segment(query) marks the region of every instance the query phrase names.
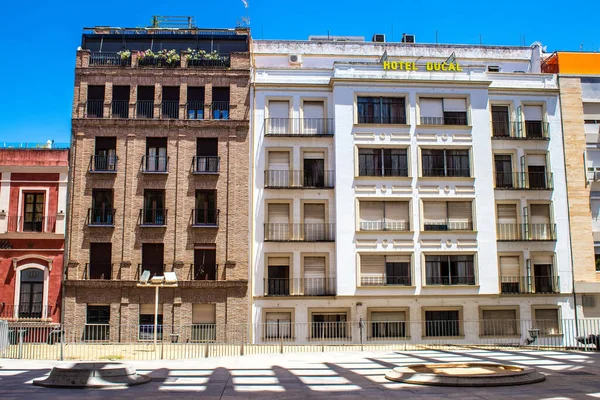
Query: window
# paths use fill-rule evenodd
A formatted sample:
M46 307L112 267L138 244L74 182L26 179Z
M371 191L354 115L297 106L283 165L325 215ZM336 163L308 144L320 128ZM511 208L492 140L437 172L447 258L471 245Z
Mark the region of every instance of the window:
M554 273L553 275L554 267L553 268L554 261L553 256L539 255L535 255L533 261L533 281L535 293L553 293L558 292L558 281L555 282ZM529 283L531 286L531 281Z
M332 288L333 284L330 285L326 277L326 258L322 256L317 257L311 256L309 257L304 257L303 262L304 260L303 294L311 296L325 295L329 294Z
M110 319L110 305L87 305L86 316L86 324L84 332L84 340L89 341L104 341L109 340L110 326L109 327Z
M96 189L92 189L92 206L90 218L90 225L114 225L113 193L112 190Z
M329 174L325 175L324 164L324 152L303 152L303 178L302 187L312 187L316 188L323 187L330 187L330 182L332 178Z
M208 244L204 245L198 246L194 249L194 257L193 280L218 280L217 274L216 253L216 245L212 244Z
M358 123L385 124L406 124L406 117L405 98L387 97L358 97L357 101L358 117Z
M180 90L179 86L163 86L162 90L161 119L179 119L179 106Z
M559 310L556 308L552 308L544 309L538 308L534 310L534 327L539 330L540 335L555 335L561 333L559 323Z
M45 197L44 193L26 192L23 194L25 199L24 208L24 216L22 228L23 232L45 232L44 226L45 224L44 211L45 203L44 201Z
M291 187L296 186L300 183L295 181L295 177L290 167L290 151L280 151L272 150L268 152L268 163L265 178L266 179L265 184L266 187Z
M545 136L545 132L543 118L543 107L538 105L527 105L523 107L523 111L525 122L525 134L527 138L541 138Z
M408 170L407 149L381 149L361 148L359 151L359 176L392 176L390 177L408 176Z
M202 225L217 226L217 221L218 211L216 208L216 191L196 191L196 203L194 211L194 225Z
M595 256L595 268L596 272L600 272L600 254L596 253Z
M144 190L144 208L142 214L142 225L166 225L166 217L167 211L164 207L165 202L164 197L165 195L164 190Z
M495 174L495 188L514 188L514 181L516 177L513 175L512 168L512 156L510 155L494 154Z
M410 286L412 282L411 279L411 256L407 255L360 255L361 271L361 286L376 286L389 285Z
M212 91L212 118L216 120L219 119L230 119L230 87L217 87L213 86Z
M44 294L44 270L36 268L28 268L20 271L20 286L19 299L18 318L42 318L44 314L43 310Z
M155 86L137 86L136 118L149 119L154 118L154 106L155 90Z
M507 106L491 105L493 137L509 137L511 134L510 128L509 107Z
M500 270L501 293L506 294L518 294L522 292L521 287L525 282L520 276L520 260L519 256L499 256Z
M460 336L460 312L457 310L441 310L437 311L425 311L425 336L430 337L445 337Z
M291 338L292 326L291 312L265 312L265 339L270 339Z
M155 309L155 304L140 304L139 315L139 334L138 339L146 341L154 339L154 328L156 310ZM158 304L158 312L156 322L157 325L156 330L156 334L157 340L162 340L163 325L163 317L162 304Z
M466 99L454 98L420 98L419 103L421 119L421 124L426 125L468 125L467 118Z
M423 207L424 231L437 231L460 230L473 231L472 216L472 201L453 201L451 202L423 202Z
M489 73L490 72L500 72L500 66L495 66L489 65L487 69Z
M150 271L150 277L157 276L164 276L164 243L142 243L142 259L141 272L146 271Z
M324 241L330 239L332 231L325 222L325 204L320 203L316 204L308 203L304 203L304 241Z
M95 142L95 155L93 156L92 169L93 171L102 172L115 172L117 159L116 154L116 137L96 137Z
M527 159L528 165L527 165L529 188L532 189L545 189L549 188L549 178L546 172L546 154L528 154Z
M529 240L550 240L554 238L554 231L552 223L551 225L550 208L549 204L530 204L529 208L530 212L529 224L527 227L529 231Z
M266 134L289 134L294 133L291 128L290 124L291 122L289 116L290 106L289 101L277 101L271 100L268 104L268 122L266 128Z
M90 243L89 264L89 269L86 273L88 279L101 279L110 280L112 275L112 243Z
M307 135L320 135L329 133L328 128L327 121L324 117L324 101L305 101L302 103L303 111L303 115L301 133Z
M513 310L482 310L482 319L481 336L514 336L518 334L516 310L512 309Z
M187 86L187 119L196 119L200 120L204 119L204 108L205 88L203 87Z
M167 148L167 138L146 138L146 154L144 162L144 172L167 172L168 165Z
M421 149L422 161L422 177L470 177L470 163L469 150L465 149L458 150L442 149Z
M425 255L426 267L426 285L475 285L474 255Z
M289 257L268 257L267 284L267 295L272 296L290 296L290 280L289 276L290 274Z
M129 118L130 86L125 86L113 85L112 92L111 114L111 118Z
M339 339L347 337L347 313L312 313L311 318L312 325L311 330L311 339Z
M270 241L285 241L290 240L290 226L289 221L290 205L285 203L269 203L267 206L267 222L265 225L265 240Z
M192 341L212 341L216 340L216 315L215 304L192 304Z
M104 109L105 87L104 85L88 85L87 90L87 101L86 118L104 118Z
M370 337L374 339L383 338L401 338L406 337L406 312L402 311L372 311L370 314Z
M194 173L215 173L219 172L218 142L218 138L198 138L197 143L196 156L194 160Z
M359 201L359 212L360 218L359 229L362 231L407 231L410 229L409 218L409 206L408 202L376 201Z
M496 204L497 228L497 240L522 240L522 227L518 225L517 212L517 204Z

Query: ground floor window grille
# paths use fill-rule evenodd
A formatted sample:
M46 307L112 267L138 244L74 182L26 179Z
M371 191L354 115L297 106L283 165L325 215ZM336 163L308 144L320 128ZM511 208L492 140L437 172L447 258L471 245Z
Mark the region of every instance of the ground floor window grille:
M316 314L312 314L312 318L311 337L314 339L324 339L347 338L347 317L346 313L332 313L322 314L318 313Z

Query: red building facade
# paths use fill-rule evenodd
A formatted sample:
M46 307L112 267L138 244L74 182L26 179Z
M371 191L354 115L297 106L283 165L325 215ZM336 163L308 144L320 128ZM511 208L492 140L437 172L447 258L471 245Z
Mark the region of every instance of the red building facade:
M65 226L65 214L67 206L68 150L40 148L41 149L0 149L0 318L15 322L60 323L60 316Z

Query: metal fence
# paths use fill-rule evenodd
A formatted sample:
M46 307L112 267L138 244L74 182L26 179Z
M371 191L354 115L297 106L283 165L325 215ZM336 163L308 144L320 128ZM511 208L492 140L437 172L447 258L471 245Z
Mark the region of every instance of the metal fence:
M551 319L526 320L508 319L403 321L397 318L382 319L380 313L369 321L347 321L331 315L313 315L314 323L294 323L289 318L271 319L262 324L206 324L170 325L162 324L161 317L155 333L154 324L125 325L95 324L75 325L68 323L61 325L10 322L8 326L0 320L0 357L27 359L106 360L183 359L243 355L335 351L379 351L398 350L405 351L433 348L480 348L484 349L523 348L534 350L554 349L596 351L600 343L600 319L563 320Z

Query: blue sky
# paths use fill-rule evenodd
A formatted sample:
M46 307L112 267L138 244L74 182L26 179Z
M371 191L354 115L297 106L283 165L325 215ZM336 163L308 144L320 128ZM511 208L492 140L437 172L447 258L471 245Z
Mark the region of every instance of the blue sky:
M146 0L60 1L39 0L27 1L4 1L1 10L5 17L0 25L0 47L4 51L0 63L3 94L0 98L0 142L15 141L69 141L75 53L80 41L81 28L85 26L106 25L127 27L148 25L152 15L193 15L200 27L233 27L246 13L241 0L193 1ZM433 0L429 1L337 0L248 0L252 34L256 39L306 39L310 34L357 35L370 39L373 33L385 33L388 39L398 41L403 32L415 34L418 42L435 42L437 32L439 43L479 43L480 35L484 44L520 45L524 34L526 45L539 40L550 50L573 50L600 51L600 38L595 27L585 15L599 10L596 0L572 0L567 3L551 0L542 2L509 0L493 2L487 1Z

